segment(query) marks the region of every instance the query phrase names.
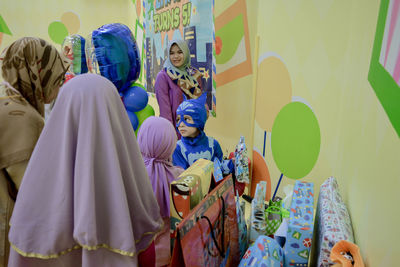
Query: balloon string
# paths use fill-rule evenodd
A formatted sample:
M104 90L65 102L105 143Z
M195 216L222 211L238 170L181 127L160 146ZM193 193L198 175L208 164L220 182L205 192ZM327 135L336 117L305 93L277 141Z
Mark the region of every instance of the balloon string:
M266 140L266 131L264 131L264 137L263 152L263 156L265 159L265 154Z
M273 202L274 200L274 199L278 190L279 187L282 179L283 177L283 173L281 173L279 180L274 193L272 199Z

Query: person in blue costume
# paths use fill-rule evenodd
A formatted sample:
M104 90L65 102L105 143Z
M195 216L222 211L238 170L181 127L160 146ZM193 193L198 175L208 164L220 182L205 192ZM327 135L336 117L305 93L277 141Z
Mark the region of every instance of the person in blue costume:
M223 153L219 143L212 137L208 136L203 132L208 115L205 105L206 101L206 93L204 93L197 99L184 100L178 107L176 114L177 114L176 121L177 121L176 126L182 137L177 143L176 149L173 154L173 163L175 166L179 166L186 169L199 159L204 159L212 161L217 157L221 163L223 174L226 175L233 172L234 168L234 163L230 160L223 160Z

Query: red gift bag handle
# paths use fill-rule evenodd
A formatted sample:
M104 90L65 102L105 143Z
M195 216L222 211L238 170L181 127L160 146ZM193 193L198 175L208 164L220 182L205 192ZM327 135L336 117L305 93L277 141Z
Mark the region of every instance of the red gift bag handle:
M173 193L175 193L171 190L172 191L171 194L172 194L171 199L172 197L173 206L177 214L182 221L184 219L183 216L180 215L178 209L176 208L176 204L175 203Z
M220 198L222 201L222 231L221 236L222 242L221 240L222 245L221 249L218 245L218 243L215 236L214 231L212 224L210 220L207 216L204 215L199 218L202 219L206 219L209 225L212 239L216 247L222 258L225 258L224 239L224 235L225 217L225 202L222 196Z

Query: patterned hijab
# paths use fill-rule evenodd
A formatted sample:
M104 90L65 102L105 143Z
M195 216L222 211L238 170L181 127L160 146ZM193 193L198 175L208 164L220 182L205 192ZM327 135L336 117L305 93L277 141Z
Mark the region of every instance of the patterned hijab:
M12 165L29 159L39 137L44 125L44 119L26 100L17 90L12 88L8 83L4 82L0 84L0 155L0 169L8 167Z
M2 64L2 75L5 81L9 83L13 88L17 89L28 102L44 117L45 111L44 104L52 101L58 93L53 90L58 90L64 80L64 76L71 62L58 52L54 46L39 38L25 37L14 42L4 50L0 57Z
M190 58L190 52L187 43L183 40L174 40L169 43L168 48L168 53L166 61L164 63L164 68L168 75L181 89L186 95L190 99L195 99L199 97L202 93L201 87L200 83L202 75L197 69L191 67ZM170 60L170 56L169 55L171 48L174 44L178 45L178 46L182 51L184 55L184 62L182 66L178 68L174 66Z

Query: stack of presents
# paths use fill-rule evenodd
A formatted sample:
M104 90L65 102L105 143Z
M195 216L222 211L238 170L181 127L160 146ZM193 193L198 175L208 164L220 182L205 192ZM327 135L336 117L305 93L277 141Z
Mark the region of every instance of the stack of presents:
M201 159L197 161L170 184L171 230L171 247L172 255L171 266L330 266L334 264L331 252L336 244L341 242L347 242L343 247L342 243L340 249L353 244L354 241L350 217L338 190L337 181L332 177L328 178L321 186L317 206L316 216L314 218L314 184L309 182L296 181L285 199L277 197L272 200L266 198L267 183L261 181L256 186L256 190L252 199L247 222L245 218L244 201L236 189L241 182L249 182L232 176L222 177L219 163ZM348 256L345 260L353 264L350 253L346 254L340 251L338 257ZM248 176L248 166L245 166L243 173Z

